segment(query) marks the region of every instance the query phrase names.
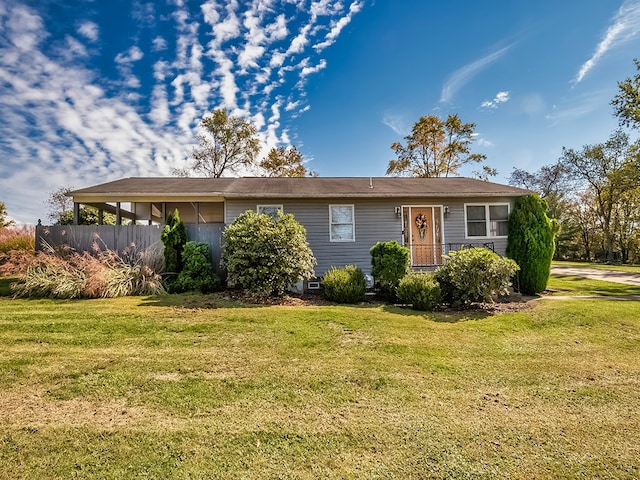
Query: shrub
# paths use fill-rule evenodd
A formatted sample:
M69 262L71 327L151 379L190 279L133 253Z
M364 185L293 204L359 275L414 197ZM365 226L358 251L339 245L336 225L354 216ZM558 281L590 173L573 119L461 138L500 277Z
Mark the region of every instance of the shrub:
M555 248L553 224L546 214L547 208L546 202L534 194L517 198L509 219L509 233L506 254L520 266L520 270L517 275L518 286L521 292L533 295L545 290L550 273L551 263Z
M15 295L20 297L41 298L57 298L61 299L111 297L130 295L152 295L164 292L160 275L154 272L147 262L151 256L142 254L135 256L135 261L126 262L115 252L108 250L97 251L95 257L87 253L79 254L74 252L65 254L57 253L50 249L45 253L37 254L19 277L19 281L13 286Z
M409 269L410 257L410 252L408 248L401 245L395 241L389 241L385 242L379 242L370 249L372 269L372 275L381 288L382 292L387 298L391 300L395 299L396 293L396 289L400 281L407 273Z
M212 293L220 288L220 280L214 270L210 257L208 244L190 241L185 244L182 254L183 268L172 287L175 292L195 291L196 290L202 293Z
M187 240L186 228L180 218L178 209L176 209L173 214L169 214L161 234L161 239L164 246L165 271L177 274L182 270L182 251Z
M424 273L412 272L403 277L400 281L397 290L397 296L400 301L404 303L411 304L414 310L433 310L441 301L441 291L440 286L433 273Z
M501 257L495 253L485 248L471 248L450 253L447 257L447 261L435 271L435 276L441 288L443 300L455 306L466 306L474 302L491 302L494 295L502 295L508 293L511 277L517 272L519 267L513 260Z
M324 295L327 300L333 301L339 303L356 303L362 300L366 292L366 281L365 276L361 269L353 265L348 265L341 269L333 267L323 276L322 284Z
M282 295L289 286L303 279L310 279L314 274L313 268L316 261L306 239L306 229L290 214L285 215L280 212L274 217L248 210L225 229L223 235L224 239L223 262L227 272L227 284L231 287L239 287L261 296Z

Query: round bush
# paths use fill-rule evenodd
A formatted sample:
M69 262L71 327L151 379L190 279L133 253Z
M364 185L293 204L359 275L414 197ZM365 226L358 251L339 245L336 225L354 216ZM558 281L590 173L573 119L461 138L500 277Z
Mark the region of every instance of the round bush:
M303 279L310 279L314 274L313 268L316 261L306 239L306 229L290 214L285 215L280 212L274 217L249 210L238 217L233 223L226 227L223 235L224 239L223 261L227 272L227 284L231 287L239 287L261 296L282 295L288 287Z
M396 296L396 289L400 281L407 273L409 269L410 257L410 252L408 248L399 244L397 241L388 241L386 242L379 242L370 249L372 269L371 273L380 287L382 292L388 300L394 300Z
M432 311L441 301L441 291L440 286L433 273L424 273L412 272L403 277L400 281L397 290L397 296L400 301L404 303L411 304L414 310Z
M518 265L511 259L504 258L485 248L471 248L449 253L446 257L447 261L435 271L435 276L441 288L443 300L455 306L466 306L474 302L493 302L493 296L507 294L511 278L519 269Z
M325 299L339 303L356 303L360 301L364 298L366 291L366 281L365 276L362 270L353 265L347 265L345 268L339 269L332 267L323 277L322 283Z

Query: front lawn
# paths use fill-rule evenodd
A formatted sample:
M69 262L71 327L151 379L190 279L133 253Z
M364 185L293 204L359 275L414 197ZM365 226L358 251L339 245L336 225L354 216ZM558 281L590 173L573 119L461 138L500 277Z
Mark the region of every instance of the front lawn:
M245 306L209 297L170 296L154 298L135 297L103 300L64 301L0 299L0 478L46 479L51 478L249 478L253 479L382 478L637 478L640 474L640 307L637 302L594 300L536 300L527 311L492 316L485 312L423 314L399 308L375 305L354 306Z
M601 263L588 262L570 261L553 261L551 265L563 267L561 266L584 268L592 268L602 270L606 270L619 271L633 273L640 273L640 265L613 264Z

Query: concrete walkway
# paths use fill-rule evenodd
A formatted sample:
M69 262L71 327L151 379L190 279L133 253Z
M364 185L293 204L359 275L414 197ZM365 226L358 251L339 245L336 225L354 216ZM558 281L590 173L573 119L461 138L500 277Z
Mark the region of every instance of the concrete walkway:
M551 266L551 274L570 276L575 276L592 279L632 285L636 286L640 286L640 274L633 273L582 267L556 266Z

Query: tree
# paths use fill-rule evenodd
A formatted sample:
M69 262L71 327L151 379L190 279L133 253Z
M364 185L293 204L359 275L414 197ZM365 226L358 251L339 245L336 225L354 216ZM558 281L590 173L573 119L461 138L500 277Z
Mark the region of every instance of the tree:
M640 128L640 73L635 73L637 74L632 77L628 77L623 81L618 83L619 92L614 98L611 103L614 108L614 116L618 117L621 125L629 127ZM640 72L640 60L634 59L636 69Z
M630 144L628 135L620 130L616 130L605 143L593 145L585 145L581 151L563 148L561 159L565 164L569 174L579 186L583 186L592 192L601 226L605 244L606 260L611 261L614 257L614 235L612 220L615 207L621 200L626 192L637 187L637 177L640 167L637 154L640 143Z
M301 154L294 145L288 148L280 147L271 149L264 160L258 165L265 170L266 176L271 177L296 177L317 176L317 173L306 168L303 161Z
M68 194L75 188L67 186L50 193L48 199L44 202L49 208L48 218L56 225L70 225L74 223L73 200ZM98 225L100 222L98 209L88 206L81 206L79 212L78 225ZM115 225L116 221L116 217L113 213L103 212L102 223L106 225Z
M411 134L405 137L406 146L399 142L393 143L390 148L396 153L397 158L389 162L386 174L420 177L447 177L451 175L457 175L461 167L470 163L481 163L486 159L485 155L470 152L470 146L473 140L475 127L475 123L462 123L459 117L455 115L449 115L445 121L434 115L423 116L413 125ZM484 170L485 174L490 174L492 169Z
M73 203L72 198L68 195L73 189L73 187L68 186L64 187L61 187L57 190L49 193L49 196L45 203L49 208L48 218L57 224L69 224L61 221L67 212L67 216L70 216L72 224L73 218Z
M223 253L224 265L227 271L227 284L231 287L240 287L261 296L282 295L288 287L303 279L310 279L314 273L313 268L316 261L306 239L306 229L298 223L292 215L278 212L275 218L265 214L260 214L248 209L226 228L223 234L225 247Z
M10 227L11 226L15 225L15 221L13 220L8 220L7 218L7 214L8 216L4 202L0 202L0 228Z
M230 115L226 109L213 109L210 114L204 117L200 124L202 131L197 137L200 145L191 152L191 156L194 161L190 169L205 176L217 178L226 173L237 173L241 168L252 166L260 150L260 146L255 125L241 118ZM174 173L181 175L188 175L188 171L175 170Z
M532 194L516 198L514 208L509 217L509 231L506 255L517 263L520 269L517 275L520 291L527 294L534 295L545 290L550 273L551 263L555 249L554 236L554 229L552 223L546 214L547 208L546 202L536 194Z

